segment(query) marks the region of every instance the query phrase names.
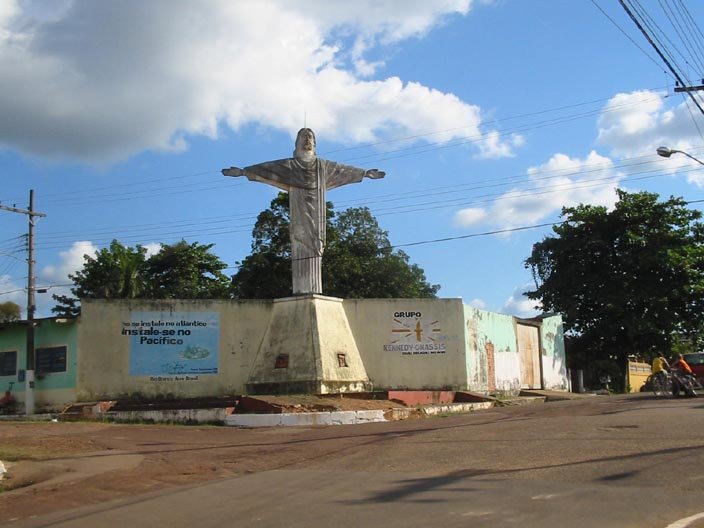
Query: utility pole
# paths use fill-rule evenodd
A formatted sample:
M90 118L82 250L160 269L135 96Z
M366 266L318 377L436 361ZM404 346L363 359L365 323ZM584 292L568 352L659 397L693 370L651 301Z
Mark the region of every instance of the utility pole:
M690 86L675 86L674 91L675 93L682 92L704 91L704 84L700 85Z
M34 392L35 351L34 338L35 289L34 270L34 232L35 218L47 216L45 213L34 212L34 191L30 189L29 200L29 207L27 210L14 207L10 207L0 204L0 209L27 215L28 219L28 259L27 308L26 364L25 379L25 414L28 415L34 414L35 407Z

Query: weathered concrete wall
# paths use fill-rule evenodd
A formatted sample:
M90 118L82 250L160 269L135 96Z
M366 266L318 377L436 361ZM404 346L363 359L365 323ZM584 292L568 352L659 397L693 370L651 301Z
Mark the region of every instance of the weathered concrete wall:
M358 299L344 301L343 305L368 376L375 389L467 389L467 381L462 299Z
M124 397L195 397L246 393L257 363L266 352L261 347L274 320L274 301L111 301L85 300L78 335L78 375L75 384L79 400L86 401ZM462 299L359 299L342 301L342 307L355 345L367 376L374 389L441 389L515 393L521 388L521 358L517 343L517 318L462 305ZM543 377L544 388L567 390L567 383L561 318L556 316L530 322L540 333L540 351L535 351ZM353 359L351 351L338 346L334 333L314 341L331 349L336 363L339 353ZM322 318L322 328L337 318L326 305L312 313L315 318ZM291 346L298 342L285 329L276 335ZM263 363L271 368L278 358L270 358ZM314 368L324 370L322 362ZM343 369L356 370L351 364Z
M77 341L78 320L72 319L41 319L36 321L35 332L35 350L44 348L61 347L66 347L66 359L65 370L56 372L36 372L34 394L36 409L44 411L59 410L76 399ZM26 352L27 326L23 322L5 326L0 329L0 352L17 351L17 367L13 376L0 376L0 390L4 392L8 387L10 382L15 383L12 390L16 399L23 404L25 397L25 382L20 380L19 372L26 369Z
M465 325L467 329L467 368L469 383L469 389L480 392L496 392L508 394L517 394L520 390L520 379L521 375L520 358L517 347L516 325L515 318L511 316L487 311L465 305Z
M235 302L222 300L164 301L121 301L83 300L82 305L82 322L79 329L79 350L77 392L79 400L84 401L122 397L193 397L243 393L252 362L267 327L272 306L270 301Z
M562 317L558 315L543 318L541 326L541 342L542 346L541 355L544 388L550 390L569 390L564 341L564 334Z

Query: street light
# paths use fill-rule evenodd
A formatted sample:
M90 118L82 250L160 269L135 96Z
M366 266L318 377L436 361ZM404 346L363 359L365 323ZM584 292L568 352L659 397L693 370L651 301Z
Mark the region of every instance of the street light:
M704 161L701 160L684 151L673 149L663 146L657 148L656 153L662 157L669 158L672 154L677 153L682 154L699 163L699 164L704 165Z

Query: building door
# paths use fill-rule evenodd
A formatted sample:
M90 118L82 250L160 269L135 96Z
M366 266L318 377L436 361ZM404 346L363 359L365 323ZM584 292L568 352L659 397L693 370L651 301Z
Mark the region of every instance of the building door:
M520 357L521 377L521 388L534 389L542 389L541 382L540 354L539 327L517 324L517 328L518 348Z

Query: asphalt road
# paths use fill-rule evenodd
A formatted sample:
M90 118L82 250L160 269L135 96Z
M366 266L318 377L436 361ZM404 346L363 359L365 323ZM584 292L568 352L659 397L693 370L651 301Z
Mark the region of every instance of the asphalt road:
M463 526L480 527L579 527L704 528L704 399L656 399L647 395L629 396L599 396L583 400L494 409L460 416L354 426L280 429L266 450L256 457L278 456L276 468L261 463L263 470L206 483L172 488L150 494L6 524L15 527L171 527L356 527ZM251 442L252 431L238 431Z

